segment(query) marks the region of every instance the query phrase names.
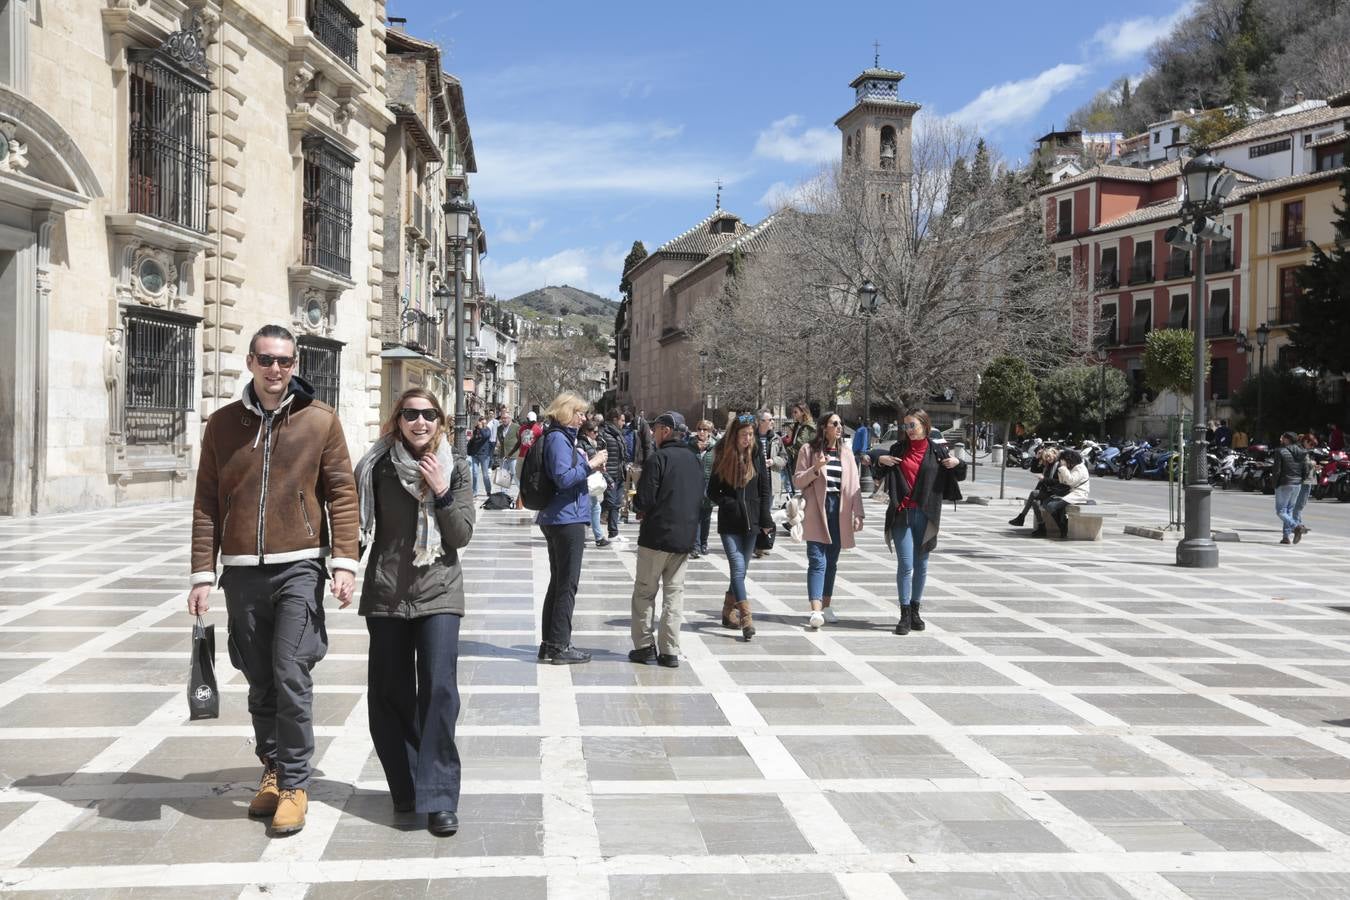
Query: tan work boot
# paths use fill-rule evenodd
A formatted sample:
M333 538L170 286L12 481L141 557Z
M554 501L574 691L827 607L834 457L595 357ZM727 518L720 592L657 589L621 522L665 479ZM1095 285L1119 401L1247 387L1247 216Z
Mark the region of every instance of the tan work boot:
M731 592L727 592L724 597L724 604L722 610L722 626L726 628L735 629L740 628L739 615L736 604L736 600Z
M753 622L753 618L749 601L744 601L737 604L737 608L739 612L739 620L743 634L744 639L748 641L755 635L756 631Z
M272 821L272 829L275 834L287 834L299 831L304 827L307 808L307 792L303 789L288 789L281 789L277 809Z
M277 782L277 773L275 767L270 766L265 769L257 792L248 807L248 815L253 818L260 818L273 816L278 808L279 792Z

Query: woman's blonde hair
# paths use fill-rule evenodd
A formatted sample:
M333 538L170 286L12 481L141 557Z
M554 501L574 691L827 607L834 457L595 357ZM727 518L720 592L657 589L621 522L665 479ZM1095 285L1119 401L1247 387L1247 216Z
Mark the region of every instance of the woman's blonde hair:
M416 387L405 390L394 403L392 412L382 426L381 434L401 437L402 433L399 428L399 421L402 410L409 399L425 399L437 413L436 430L427 447L427 452L434 453L439 449L441 442L445 437L449 426L443 409L437 397L425 388Z
M557 395L544 412L546 417L563 426L570 426L573 417L579 412L584 412L589 409L590 403L578 394L570 391L564 391Z

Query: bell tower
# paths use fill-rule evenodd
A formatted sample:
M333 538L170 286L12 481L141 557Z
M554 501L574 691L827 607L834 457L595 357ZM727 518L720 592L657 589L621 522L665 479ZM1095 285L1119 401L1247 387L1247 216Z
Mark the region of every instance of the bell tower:
M911 171L912 118L922 105L900 98L899 85L905 73L880 67L878 55L873 67L866 69L849 84L855 91L855 105L835 122L841 133L842 169L846 176L863 178L867 194L883 212L897 212L908 197Z

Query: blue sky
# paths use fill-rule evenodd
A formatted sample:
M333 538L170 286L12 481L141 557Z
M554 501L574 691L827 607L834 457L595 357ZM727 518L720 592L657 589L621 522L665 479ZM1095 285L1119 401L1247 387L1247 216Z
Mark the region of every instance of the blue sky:
M443 0L390 0L388 14L406 17L410 34L442 44L446 69L462 79L478 165L472 192L486 223L490 250L483 267L487 289L504 299L546 284L569 284L615 298L623 258L636 238L651 250L712 212L719 178L724 206L752 223L769 213L773 195L808 178L839 153L834 120L853 105L848 83L873 61L873 41L879 41L881 65L906 72L902 95L925 105L924 115L953 116L976 127L1009 159L1025 159L1033 140L1116 77L1147 71L1147 48L1191 6L1182 0L1136 0L1114 13L1089 5L989 2L800 3L796 2L570 3L448 3Z

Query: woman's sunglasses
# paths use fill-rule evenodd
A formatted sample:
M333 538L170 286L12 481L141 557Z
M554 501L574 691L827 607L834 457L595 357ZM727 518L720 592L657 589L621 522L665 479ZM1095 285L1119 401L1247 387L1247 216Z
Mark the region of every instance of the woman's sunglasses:
M737 422L741 424L752 424L755 420L755 416L751 414L738 415Z
M400 415L403 421L410 423L416 422L419 416L429 422L434 422L438 421L440 417L440 413L433 408L423 408L419 409L411 408L401 408Z
M916 422L907 422L903 424L904 429L907 430L922 429L922 423Z

